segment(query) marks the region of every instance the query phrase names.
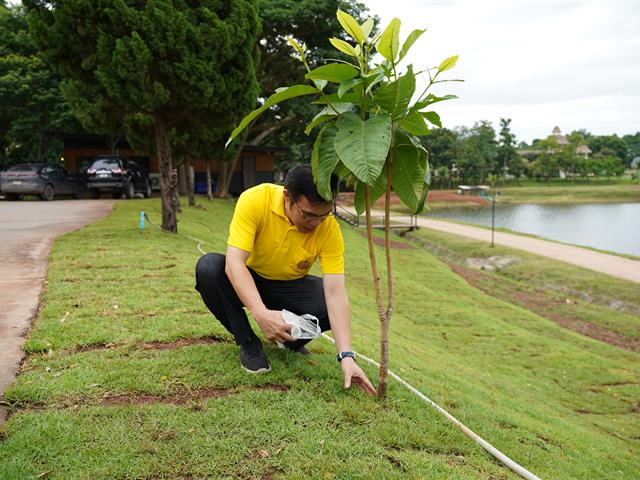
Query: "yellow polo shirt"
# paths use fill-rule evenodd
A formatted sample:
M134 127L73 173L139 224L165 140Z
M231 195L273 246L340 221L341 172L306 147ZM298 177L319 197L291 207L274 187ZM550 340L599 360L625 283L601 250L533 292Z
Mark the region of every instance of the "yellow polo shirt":
M290 280L300 278L307 274L315 261L319 258L322 274L337 274L344 273L344 243L338 222L333 216L326 218L312 233L303 233L298 231L285 214L284 207L284 187L266 183L251 188L242 193L238 199L230 226L228 245L250 252L247 265L262 277L274 280Z

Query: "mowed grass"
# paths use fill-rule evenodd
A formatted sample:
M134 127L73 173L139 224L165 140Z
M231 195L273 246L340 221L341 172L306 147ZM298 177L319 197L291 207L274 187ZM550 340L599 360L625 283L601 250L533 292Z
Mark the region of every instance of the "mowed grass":
M621 202L640 202L640 184L623 182L617 183L610 183L602 182L596 183L582 182L574 184L568 181L541 185L530 185L521 187L513 186L504 187L499 189L501 193L500 199L501 203L534 203L539 204L550 203L598 203Z
M200 254L191 238L161 233L149 225L142 233L137 226L140 209L159 223L158 200L118 201L112 216L57 240L52 251L42 306L26 345L29 355L16 382L4 395L13 408L11 417L0 431L0 478L423 478L456 479L518 478L426 405L392 382L387 401L382 402L355 389L344 391L332 344L320 339L311 344L312 357L305 357L266 346L273 372L253 377L240 370L236 345L202 303L194 288L193 269ZM425 249L395 249L396 307L391 326L391 368L512 458L543 478L636 478L640 467L640 370L639 355L568 331L533 313L475 289ZM355 349L377 359L378 329L366 243L359 230L343 225ZM234 206L228 201L201 202L202 208L186 208L179 221L180 232L206 241L206 251L223 251ZM364 365L372 380L378 372Z

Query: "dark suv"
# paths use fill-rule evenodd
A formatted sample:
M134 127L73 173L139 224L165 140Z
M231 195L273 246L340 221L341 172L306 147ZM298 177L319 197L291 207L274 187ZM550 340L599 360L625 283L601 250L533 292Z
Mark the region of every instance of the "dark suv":
M123 195L127 198L133 198L136 192L142 193L145 198L149 198L152 192L151 181L149 177L148 172L140 167L134 162L125 157L115 155L101 156L96 158L86 172L86 185L93 198L99 198L101 193L111 193L115 199Z

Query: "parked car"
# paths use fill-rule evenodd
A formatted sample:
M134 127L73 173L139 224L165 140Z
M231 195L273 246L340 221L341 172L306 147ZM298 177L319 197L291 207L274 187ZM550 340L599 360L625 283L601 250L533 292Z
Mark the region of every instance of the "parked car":
M111 155L107 156L100 156L96 158L86 171L86 184L92 198L98 198L103 193L111 193L115 199L123 195L127 198L133 198L136 192L142 193L146 199L151 196L152 192L151 180L147 171L143 169L134 162L124 157L116 155Z
M51 200L58 195L71 195L75 198L80 198L84 189L84 185L81 179L69 174L64 168L37 163L19 164L11 167L0 175L1 189L7 200L21 200L26 195L38 195L43 200Z

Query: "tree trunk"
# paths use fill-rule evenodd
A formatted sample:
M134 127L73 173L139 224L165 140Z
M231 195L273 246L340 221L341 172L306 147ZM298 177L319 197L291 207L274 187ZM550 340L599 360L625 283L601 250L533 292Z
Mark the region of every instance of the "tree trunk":
M382 298L380 273L378 269L373 238L373 233L371 217L371 201L370 199L371 187L365 184L365 204L366 226L370 260L375 290L375 297L379 319L381 323L381 347L384 337L386 337L385 341L388 346L388 329L385 334L384 328L385 324L385 312ZM381 399L385 397L387 388L386 381L386 371L388 360L381 357L386 353L381 350L380 383L378 389L378 395ZM385 361L385 372L383 376L383 369L383 361ZM385 350L385 351L388 356L388 350ZM386 324L388 328L388 321Z
M194 171L193 167L191 163L191 158L187 156L186 163L186 170L188 197L188 206L195 206L194 183Z
M177 218L176 207L174 199L175 195L175 183L172 178L173 176L173 168L171 155L170 136L170 132L168 126L160 116L156 114L155 121L155 130L156 152L160 166L160 183L162 214L162 229L166 231L176 233L177 231Z
M244 132L238 145L236 153L230 162L221 162L220 165L225 172L224 181L220 178L219 179L216 191L216 196L223 198L229 196L229 189L236 167L242 156L244 147L247 141L250 129L248 127Z
M206 173L207 193L207 197L210 202L213 198L213 194L211 184L211 162L210 158L205 160L206 168Z
M187 166L187 161L185 157L178 167L178 188L179 194L184 196L188 194Z

